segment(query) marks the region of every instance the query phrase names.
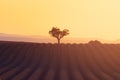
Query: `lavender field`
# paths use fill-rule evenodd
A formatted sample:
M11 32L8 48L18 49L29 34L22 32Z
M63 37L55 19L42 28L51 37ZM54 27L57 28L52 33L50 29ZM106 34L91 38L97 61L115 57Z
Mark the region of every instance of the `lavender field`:
M118 44L59 44L61 45L53 44L31 43L23 42L7 42L1 41L0 44L0 79L3 80L120 80L120 45Z

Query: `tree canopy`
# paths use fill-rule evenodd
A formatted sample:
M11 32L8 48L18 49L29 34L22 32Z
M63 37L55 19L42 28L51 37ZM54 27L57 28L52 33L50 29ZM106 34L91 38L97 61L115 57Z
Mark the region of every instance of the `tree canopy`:
M57 27L53 27L49 32L49 34L53 37L57 38L58 42L59 45L60 43L61 38L63 38L65 36L69 35L69 30L67 29L62 30L62 31L58 28Z

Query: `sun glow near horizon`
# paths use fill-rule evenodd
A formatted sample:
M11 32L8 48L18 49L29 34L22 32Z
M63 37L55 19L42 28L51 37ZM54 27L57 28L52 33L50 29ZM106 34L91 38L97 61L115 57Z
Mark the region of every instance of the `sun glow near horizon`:
M48 32L53 26L57 27L61 29L69 29L70 31L70 37L93 37L107 39L113 40L114 39L119 39L120 37L120 1L118 0L73 0L1 0L0 3L0 33L10 33L15 34L34 35L40 35L49 36Z

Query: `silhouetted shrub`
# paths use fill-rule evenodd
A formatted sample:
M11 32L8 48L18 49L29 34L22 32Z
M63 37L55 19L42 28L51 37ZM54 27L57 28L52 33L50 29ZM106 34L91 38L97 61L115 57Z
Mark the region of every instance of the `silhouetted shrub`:
M100 41L96 40L93 40L89 41L89 44L102 44Z

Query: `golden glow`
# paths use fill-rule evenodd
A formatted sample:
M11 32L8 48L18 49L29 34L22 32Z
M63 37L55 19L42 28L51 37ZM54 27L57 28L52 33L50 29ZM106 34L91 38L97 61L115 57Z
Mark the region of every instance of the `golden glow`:
M48 32L53 26L56 26L62 29L66 28L69 29L71 34L69 35L72 37L93 37L107 39L119 39L120 37L120 1L118 0L0 0L0 32L3 33L23 34L28 35L43 35L47 36L49 35Z

